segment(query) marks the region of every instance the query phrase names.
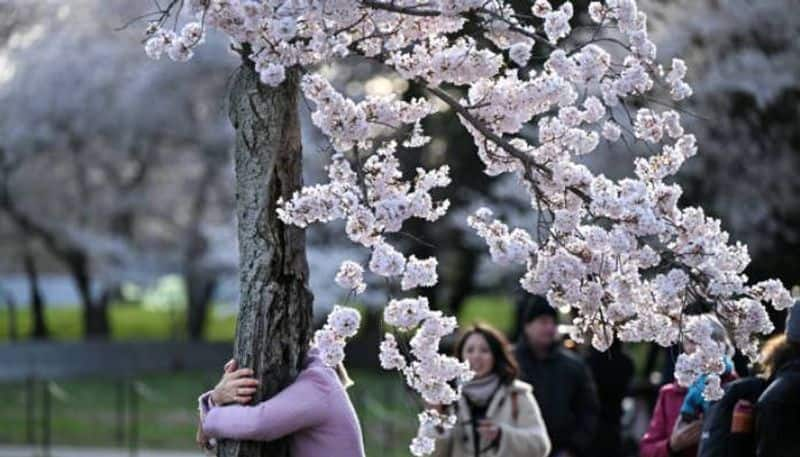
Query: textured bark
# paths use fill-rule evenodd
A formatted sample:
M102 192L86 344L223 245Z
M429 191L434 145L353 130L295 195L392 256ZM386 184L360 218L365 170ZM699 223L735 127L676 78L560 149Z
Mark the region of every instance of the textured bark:
M310 341L312 312L311 308L312 296L307 286L308 266L306 261L304 232L296 227L284 225L276 216L277 201L281 197L287 199L302 186L301 140L297 104L299 73L288 70L286 81L274 89L261 84L251 62L245 62L240 66L231 83L229 98L229 114L236 132L235 162L237 186L236 200L240 259L240 307L237 325L234 355L240 366L253 368L262 382L254 402L268 398L286 386L295 378ZM218 456L254 457L258 456L281 457L289 455L287 439L266 443L222 441Z

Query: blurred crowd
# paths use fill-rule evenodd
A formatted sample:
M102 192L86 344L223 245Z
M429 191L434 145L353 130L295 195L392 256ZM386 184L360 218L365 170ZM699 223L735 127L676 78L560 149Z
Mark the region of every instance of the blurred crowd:
M711 315L700 315L711 325L713 339L729 349L721 379L724 395L717 401L706 400L708 379L702 376L687 388L677 384L667 366L668 377L658 391L644 435L632 437L623 428L624 400L631 396L635 362L618 341L606 352L577 347L570 339L560 339L558 312L543 297L525 296L519 304L520 318L517 341L512 345L501 332L485 324L477 324L464 330L455 346L455 355L470 364L477 376L464 386L462 398L447 410L458 418L453 428L439 427L435 457L481 456L570 457L734 457L779 457L800 456L800 434L791 432L800 430L800 313L790 313L785 333L774 336L764 344L759 363L754 366L734 363L734 349L723 326ZM696 343L685 337L680 349L690 354L696 349Z

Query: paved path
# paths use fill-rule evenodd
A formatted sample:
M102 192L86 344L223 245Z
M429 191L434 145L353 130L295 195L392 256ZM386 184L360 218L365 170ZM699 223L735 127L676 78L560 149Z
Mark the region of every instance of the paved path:
M127 449L113 448L94 448L59 446L53 446L48 457L131 457L130 453ZM22 446L0 445L0 457L45 457L38 447L28 446ZM139 450L135 457L204 457L200 451L194 452L178 451L156 450L144 450Z

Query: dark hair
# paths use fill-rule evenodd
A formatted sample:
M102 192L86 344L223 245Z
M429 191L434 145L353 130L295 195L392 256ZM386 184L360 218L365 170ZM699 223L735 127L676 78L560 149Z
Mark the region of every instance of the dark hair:
M494 365L492 371L500 377L501 383L506 384L511 384L517 377L519 372L519 368L516 360L512 354L510 344L504 335L496 329L486 324L479 323L467 328L460 337L455 346L455 356L461 361L463 361L463 350L466 342L469 337L475 334L479 334L483 336L487 342L494 359Z
M760 367L762 372L762 376L769 379L790 360L800 357L800 344L794 343L788 340L784 334L780 334L772 337L762 346Z

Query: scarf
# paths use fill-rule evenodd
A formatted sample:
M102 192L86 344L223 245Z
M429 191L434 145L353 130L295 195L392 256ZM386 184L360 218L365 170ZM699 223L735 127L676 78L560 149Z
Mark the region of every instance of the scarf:
M473 404L480 407L486 406L489 402L499 387L500 379L497 374L491 374L480 378L474 379L463 386L463 393L469 400Z

